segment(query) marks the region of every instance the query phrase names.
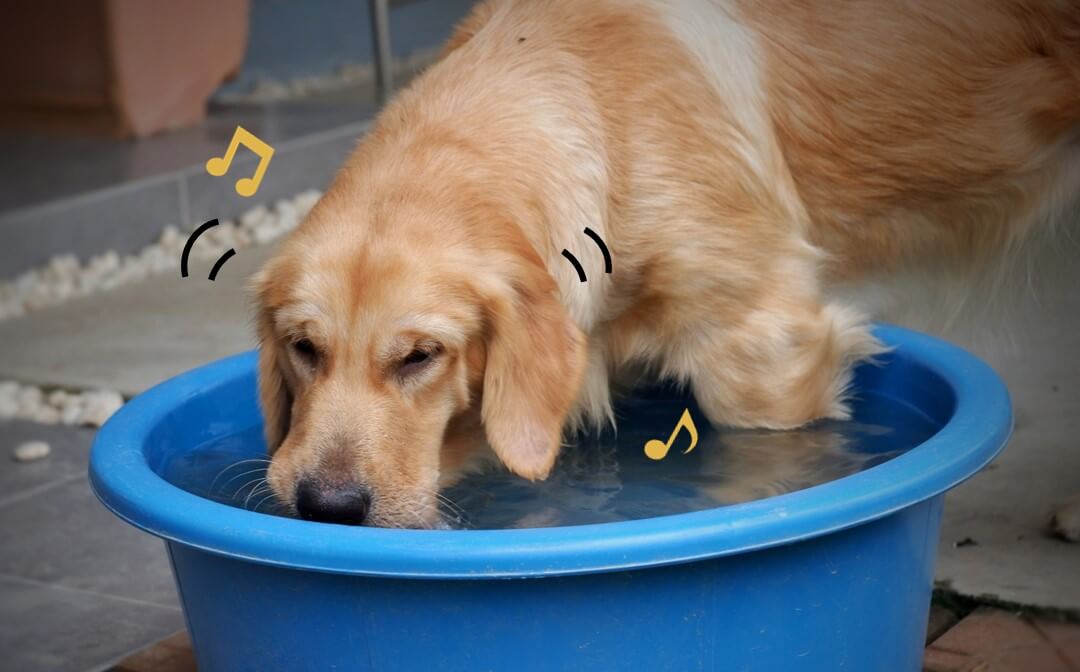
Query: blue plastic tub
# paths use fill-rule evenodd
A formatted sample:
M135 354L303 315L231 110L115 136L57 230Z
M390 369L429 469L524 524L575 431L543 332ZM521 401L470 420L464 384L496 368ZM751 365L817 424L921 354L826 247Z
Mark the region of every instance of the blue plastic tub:
M917 671L920 667L944 492L977 472L1003 448L1011 429L1010 403L1004 385L990 368L955 346L894 327L880 327L878 336L896 348L882 367L863 367L858 374L858 388L907 402L942 425L932 438L902 455L860 473L791 494L704 511L624 522L539 529L468 531L387 530L326 525L254 513L212 502L176 488L157 475L165 459L222 436L250 430L261 421L256 401L254 354L239 355L175 378L132 400L100 431L91 456L90 477L97 496L119 517L165 540L201 671L523 671L590 670Z

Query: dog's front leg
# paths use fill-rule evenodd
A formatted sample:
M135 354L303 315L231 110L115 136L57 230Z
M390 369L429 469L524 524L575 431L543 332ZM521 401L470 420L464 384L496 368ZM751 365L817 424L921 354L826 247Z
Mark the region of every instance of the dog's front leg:
M820 418L847 418L850 410L845 398L854 364L882 350L881 346L871 335L865 322L853 312L837 306L778 299L775 303L755 306L734 323L719 323L708 318L689 330L683 349L685 366L697 400L712 422L734 426L785 429L797 427Z

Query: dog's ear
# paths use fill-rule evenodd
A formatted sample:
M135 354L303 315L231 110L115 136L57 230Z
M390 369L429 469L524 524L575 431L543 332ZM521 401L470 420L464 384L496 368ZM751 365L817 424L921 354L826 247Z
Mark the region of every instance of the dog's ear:
M272 313L275 288L273 271L269 265L254 276L250 289L258 312L256 329L259 341L258 392L264 420L264 432L268 453L273 454L284 440L289 430L293 400L285 375L282 351L274 330Z
M291 418L292 396L286 383L279 359L281 355L280 347L277 343L264 339L260 346L258 380L258 390L264 421L264 432L268 453L273 454L284 440L289 428Z
M585 366L586 353L584 336L557 298L557 286L534 251L530 249L504 268L503 282L487 297L486 306L489 327L481 412L488 441L500 460L514 473L531 480L546 478L558 456L564 424L578 393Z

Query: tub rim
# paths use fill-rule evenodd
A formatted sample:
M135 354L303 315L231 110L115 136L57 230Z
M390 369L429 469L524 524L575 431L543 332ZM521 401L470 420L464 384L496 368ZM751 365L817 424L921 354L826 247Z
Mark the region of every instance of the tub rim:
M170 541L239 560L309 571L404 578L459 579L530 577L583 574L670 565L747 552L818 537L875 520L939 495L972 476L1001 452L1013 430L1011 402L1003 381L984 361L945 341L895 326L877 325L874 334L893 349L893 356L915 362L941 377L955 395L955 413L935 435L906 453L867 470L792 493L714 509L627 521L546 528L487 530L402 530L328 525L252 512L213 502L178 488L155 473L146 461L142 446L161 420L185 400L251 372L257 355L252 351L214 362L167 380L131 400L106 423L95 439L90 458L90 485L96 496L110 511L133 526Z

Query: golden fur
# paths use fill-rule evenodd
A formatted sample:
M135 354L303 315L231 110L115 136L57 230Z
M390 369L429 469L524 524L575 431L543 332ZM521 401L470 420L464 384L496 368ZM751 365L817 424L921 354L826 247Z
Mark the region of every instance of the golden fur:
M835 289L928 263L948 268L984 262L1052 213L1050 203L1075 194L1080 116L1080 10L1069 0L984 0L889 2L873 0L508 0L480 4L452 38L442 59L391 102L310 215L256 279L262 349L260 389L273 461L268 480L280 500L292 504L299 478L315 479L326 488L357 482L373 494L369 525L425 527L437 523L438 489L490 452L526 479L547 476L568 423L610 420L610 388L618 376L642 370L687 382L712 422L748 427L793 428L822 417L846 418L845 393L853 364L879 351L860 311L830 297ZM615 268L609 276L584 227L597 231L611 251ZM566 247L582 262L589 280L583 284L560 253Z

